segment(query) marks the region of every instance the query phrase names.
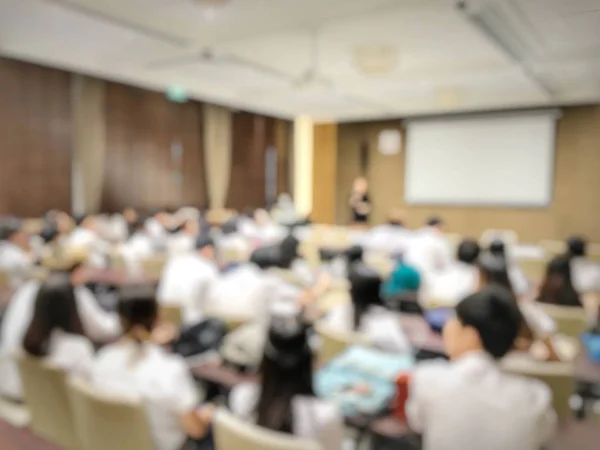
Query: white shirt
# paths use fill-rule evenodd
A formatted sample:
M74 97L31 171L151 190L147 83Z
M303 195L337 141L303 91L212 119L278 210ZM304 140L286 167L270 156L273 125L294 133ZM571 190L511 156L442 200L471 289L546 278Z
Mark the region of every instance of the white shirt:
M23 339L33 316L36 297L41 283L36 280L30 280L19 289L13 296L6 310L0 333L0 393L14 399L20 399L22 395L21 382L15 358L22 348ZM78 312L87 336L94 341L103 342L116 338L122 332L118 318L115 314L105 312L99 307L93 294L86 287L76 287L75 292Z
M600 289L600 265L591 261L590 261L583 257L580 257L571 259L571 266L572 282L576 290L580 293L586 293L595 291Z
M155 245L159 247L163 247L166 243L167 237L167 232L162 224L155 218L151 218L145 221L145 227L149 237L154 241Z
M167 251L169 256L173 256L188 253L194 250L196 237L182 231L171 235L167 239Z
M511 285L516 296L519 297L527 295L530 291L530 287L529 282L526 276L520 267L516 264L512 263L509 260L508 265L508 275Z
M86 337L78 335L64 333L60 330L53 331L50 339L49 350L46 360L55 366L61 369L70 375L80 377L87 379L90 375L94 359L94 349L92 344Z
M133 272L140 271L141 269L141 261L151 258L154 253L154 247L153 242L149 236L144 232L140 232L138 231L133 234L127 242L122 245L121 249L121 253L129 270Z
M372 228L363 238L362 244L365 249L372 252L388 254L403 254L407 249L412 235L411 231L401 226L386 224Z
M400 321L398 315L381 307L371 306L362 317L359 326L358 332L365 335L371 344L380 349L392 352L411 352L412 348L408 339L401 327ZM326 324L336 331L349 334L355 332L354 327L354 308L351 302L346 302L332 309L328 315L324 319Z
M408 244L405 259L406 264L413 266L421 273L423 280L427 283L431 276L444 270L450 265L453 259L448 241L440 231L430 227L426 227L414 233Z
M293 422L292 426L294 435L299 437L318 441L323 449L330 450L341 450L344 442L344 427L343 420L335 404L314 397L296 396L292 401ZM255 384L246 383L237 386L232 390L229 401L231 410L234 414L247 421L255 422L255 409L260 397L260 387Z
M95 246L97 241L99 238L97 234L93 231L82 227L77 227L72 231L66 244L67 246L72 247L91 249Z
M502 372L497 362L484 353L475 352L466 355L453 362L438 361L420 364L412 375L408 402L406 408L409 426L415 431L423 434L423 450L455 450L474 449L497 450L533 450L541 448L548 440L555 425L556 417L552 407L552 393L546 385L539 381L512 375Z
M455 261L442 272L431 277L426 295L421 296L423 299L432 301L438 306L455 307L462 299L476 291L479 275L478 270L475 266L459 261Z
M27 253L18 246L9 241L0 242L0 271L5 272L7 275L9 284L12 289L16 289L24 283L28 278L32 263L31 259Z
M99 352L92 370L92 384L100 393L129 400L141 400L144 405L157 450L180 450L187 439L186 433L180 424L180 417L194 410L199 404L200 398L187 364L183 358L167 352L159 346L150 343L138 344L128 339L105 347Z
M195 324L203 319L203 304L208 294L211 284L218 278L218 270L214 263L205 259L196 252L172 257L168 261L163 270L157 294L157 298L160 303L167 305L179 305L182 309L183 322L187 325Z

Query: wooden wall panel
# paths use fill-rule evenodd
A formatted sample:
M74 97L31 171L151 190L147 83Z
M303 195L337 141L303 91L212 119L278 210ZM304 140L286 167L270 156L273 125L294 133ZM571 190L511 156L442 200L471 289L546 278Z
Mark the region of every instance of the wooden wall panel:
M206 191L204 181L202 126L202 112L200 104L193 102L182 104L171 103L161 94L110 82L106 87L106 124L107 142L102 210L107 211L117 211L129 206L145 209L168 206L175 207L184 205L206 207Z
M553 203L546 209L521 209L501 208L409 206L404 203L404 151L395 156L383 156L377 150L377 138L380 131L391 127L400 128L400 121L345 124L339 126L338 169L336 212L338 223L349 223L347 200L353 178L359 173L359 145L365 139L369 142L370 164L367 175L374 204L373 223L383 222L390 208L400 206L407 212L408 224L413 227L420 226L430 214L439 214L446 220L449 231L477 237L487 228L506 228L516 230L522 242L534 242L544 239L562 239L574 233L582 233L595 242L600 242L600 201L597 194L600 190L600 107L574 107L564 109L564 115L558 122L557 135L556 164Z
M313 135L313 206L311 215L311 219L316 222L323 223L335 223L336 195L337 155L338 136L337 135L337 124L319 124L314 126Z
M37 216L52 208L71 211L71 139L70 82L68 73L7 59L0 58L0 160L0 214L13 214L25 217Z

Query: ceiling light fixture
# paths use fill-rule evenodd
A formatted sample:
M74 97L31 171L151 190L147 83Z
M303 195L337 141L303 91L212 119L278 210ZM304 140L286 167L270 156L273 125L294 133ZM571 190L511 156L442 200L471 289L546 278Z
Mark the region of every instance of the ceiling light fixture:
M222 8L223 9L231 0L191 0L196 4L204 10L202 12L206 20L211 21L215 19Z

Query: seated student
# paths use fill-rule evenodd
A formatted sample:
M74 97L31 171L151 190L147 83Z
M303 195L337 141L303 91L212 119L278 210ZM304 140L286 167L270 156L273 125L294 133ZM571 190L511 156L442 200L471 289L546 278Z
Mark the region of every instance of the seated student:
M195 241L198 235L199 230L197 220L186 219L175 227L169 230L169 234L167 238L167 250L169 257L188 253L194 250Z
M23 224L18 218L5 218L0 225L0 271L7 275L9 284L12 289L16 289L25 283L29 275L33 262L33 258L28 252L29 241L27 236L23 229Z
M299 221L300 217L297 212L294 204L291 195L287 193L282 193L278 196L276 204L271 208L271 216L275 222L281 225L288 226L294 225Z
M580 237L572 237L567 240L567 256L570 260L572 279L573 284L576 290L581 294L585 294L600 289L600 265L594 263L586 258L587 250L587 244L586 240Z
M308 341L306 326L290 319L279 326L275 323L270 328L259 373L261 381L257 384L246 383L237 386L232 390L229 400L229 405L233 413L242 418L255 423L259 426L278 432L291 434L306 439L318 440L323 449L332 450L342 450L344 435L343 420L335 404L316 398L313 389L313 357Z
M173 256L169 259L162 272L157 295L159 303L167 305L179 305L182 309L183 321L185 325L192 325L198 323L204 318L203 309L203 303L209 291L211 284L218 278L218 269L214 261L215 260L214 241L210 238L201 236L196 239L195 246L196 251Z
M480 254L480 247L477 241L473 239L464 239L458 246L456 261L452 263L449 267L437 276L432 279L426 296L434 301L437 306L454 306L465 296L474 292L478 284L479 272L477 266L478 258Z
M240 230L244 236L259 245L274 245L279 243L286 236L287 232L286 228L272 221L267 211L263 209L258 209L254 212L253 223L243 222Z
M427 222L425 227L414 233L408 243L404 260L407 264L416 268L421 274L425 283L428 284L431 277L442 272L449 267L452 261L452 257L449 244L443 233L444 222L438 217L431 217Z
M29 280L14 294L6 310L0 333L0 394L15 400L20 400L22 395L19 375L15 358L17 353L21 348L24 336L34 314L36 299L42 283L37 280ZM100 308L92 292L84 286L85 278L84 268L79 264L71 264L71 268L67 271L75 298L78 314L81 320L85 336L98 343L107 342L114 339L120 335L121 329L118 318L115 314L106 312Z
M120 295L118 310L125 336L116 343L108 345L99 351L91 372L91 383L99 393L134 400L141 400L145 408L157 450L180 450L189 438L196 440L202 438L206 435L211 416L211 407L199 409L200 398L193 378L186 362L182 357L170 353L152 340L152 335L158 320L158 306L151 289L135 286L123 290Z
M504 242L498 239L494 239L491 243L488 251L493 255L505 259L509 278L515 294L519 297L529 294L530 288L527 278L519 266L511 261L507 256Z
M572 268L570 258L564 257L557 257L550 261L547 266L546 273L541 285L536 301L543 303L565 306L582 307L582 303L579 294L575 289L572 283L572 275L571 277Z
M79 216L75 219L76 228L71 233L68 240L67 245L71 247L80 247L90 249L94 246L99 238L97 226L98 224L96 218L91 215L84 214Z
M419 272L411 266L406 265L401 259L396 265L392 272L382 286L382 296L387 299L392 299L401 297L414 299L416 302L418 299L418 294L421 284L421 278Z
M62 273L55 273L50 275L39 288L35 301L33 316L23 339L23 348L26 353L32 356L45 359L55 366L63 369L66 373L87 378L90 373L94 356L94 349L92 344L86 336L80 315L78 311L75 293L71 285L68 274Z
M541 448L551 436L556 420L552 405L552 394L549 388L540 381L508 374L502 371L497 361L510 351L519 332L521 316L511 293L500 286L489 286L467 297L456 306L456 316L446 324L443 335L447 353L451 362L438 361L420 364L412 375L409 390L409 397L406 409L409 427L414 431L423 434L423 449L442 450L483 449L490 450L528 450Z
M170 215L163 209L158 209L152 216L146 219L145 225L148 236L153 240L155 248L160 249L166 249L167 241L168 234L167 229L170 222Z
M391 255L403 255L407 250L412 234L413 233L404 226L404 213L399 209L395 208L389 212L388 223L371 228L362 239L362 246L370 252L385 253Z
M217 242L217 245L221 253L232 254L237 256L235 257L248 257L251 251L251 246L248 240L239 232L238 225L238 218L234 217L226 221L221 227L221 232Z
M142 261L153 256L154 252L154 244L147 232L143 220L139 220L139 221L131 225L132 234L122 246L120 250L129 270L135 271L140 270Z
M386 309L381 298L381 278L373 269L363 264L354 264L349 275L351 302L347 302L333 309L325 318L325 323L340 332L345 333L357 332L363 334L372 344L381 349L389 351L401 352L410 351L410 345L402 329L396 314Z

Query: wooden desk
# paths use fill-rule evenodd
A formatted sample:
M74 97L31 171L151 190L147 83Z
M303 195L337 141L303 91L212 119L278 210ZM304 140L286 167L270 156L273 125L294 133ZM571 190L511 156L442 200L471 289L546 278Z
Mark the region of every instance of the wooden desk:
M226 389L230 390L239 384L247 382L258 382L259 378L257 374L243 374L231 368L222 366L220 363L209 362L190 367L192 374L197 378L203 381L216 384Z
M133 275L122 269L85 268L85 275L87 283L104 284L112 286L122 286L139 284L146 285L154 285L158 283L158 279L153 278L146 275Z

